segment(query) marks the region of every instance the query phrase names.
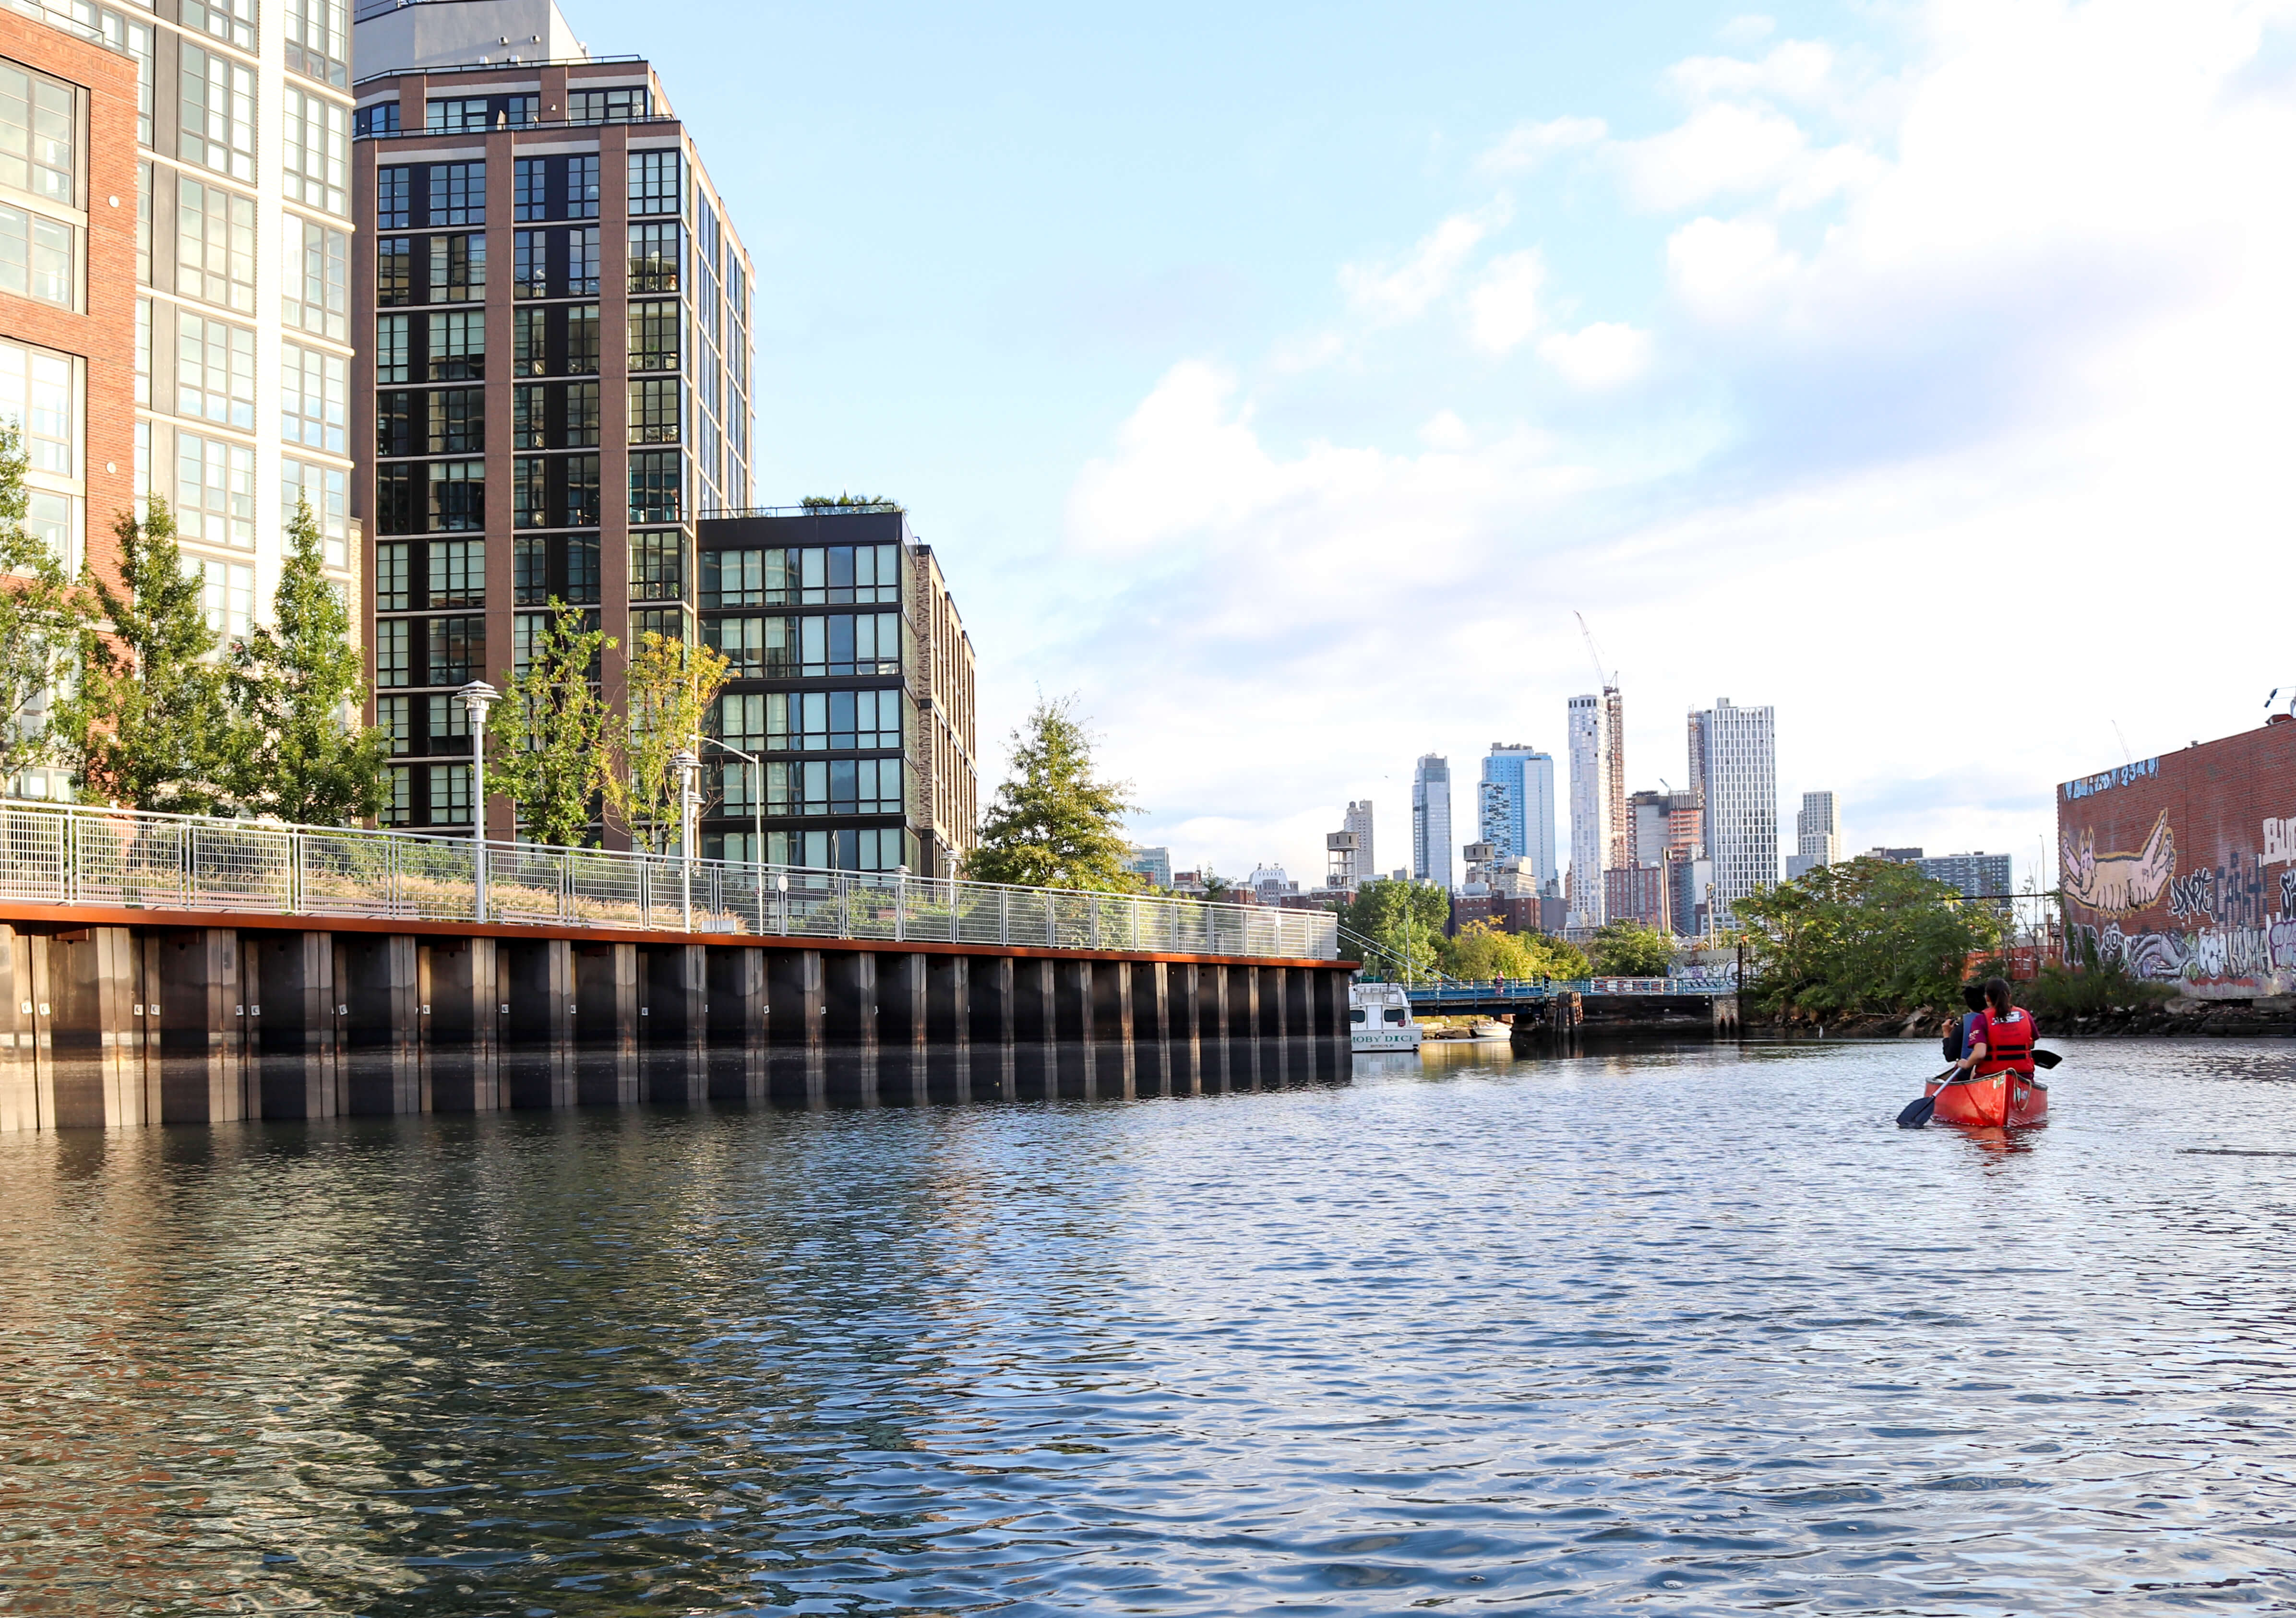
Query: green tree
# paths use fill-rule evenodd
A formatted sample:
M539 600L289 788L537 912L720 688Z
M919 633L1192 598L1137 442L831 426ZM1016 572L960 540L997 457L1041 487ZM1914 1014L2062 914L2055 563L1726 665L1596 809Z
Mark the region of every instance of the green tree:
M1733 910L1748 949L1748 989L1757 1003L1778 1014L1894 1013L1956 1004L1968 957L1999 948L2004 923L1989 908L1966 903L1952 885L1925 878L1913 866L1876 859L1862 858L1819 869L1734 902Z
M73 755L83 796L136 809L193 813L225 813L232 805L231 781L241 748L224 665L216 658L218 638L203 615L201 579L185 571L167 503L154 496L144 522L124 513L114 527L122 553L116 584L87 569L102 621L80 634L78 690L57 706L56 727Z
M1497 979L1522 980L1539 977L1543 969L1543 952L1536 953L1522 936L1499 928L1488 919L1479 919L1464 923L1441 948L1442 968L1452 977L1469 982L1486 982Z
M701 751L698 739L728 674L729 660L714 650L647 630L627 667L623 722L615 728L616 759L604 776L607 804L639 847L653 852L665 852L676 843L683 827L676 756L681 750Z
M24 770L56 762L60 740L49 722L49 707L70 680L92 611L86 592L76 587L64 559L26 527L30 499L24 481L28 462L14 422L0 420L0 789Z
M1535 935L1546 962L1542 975L1560 980L1581 980L1594 976L1594 966L1585 952L1568 940L1544 934Z
M1129 800L1130 783L1097 779L1089 735L1075 715L1073 698L1039 701L1024 726L1012 733L1013 771L984 815L980 845L966 862L966 875L977 880L1037 887L1128 892L1140 886L1137 875L1124 869L1130 847L1122 823L1139 808Z
M1449 897L1441 887L1429 882L1385 879L1364 883L1341 913L1341 949L1380 973L1410 984L1426 981L1438 971L1449 911Z
M1609 922L1597 930L1592 942L1594 969L1603 976L1652 977L1667 976L1671 967L1676 944L1670 935L1631 919Z
M320 534L308 503L300 501L286 531L290 549L274 599L274 625L258 626L234 656L230 689L241 718L234 774L235 797L245 806L292 822L343 825L376 815L383 800L388 741L382 731L358 723L366 697L363 655L356 643L347 603L324 576Z
M898 502L886 497L874 495L855 495L849 493L841 493L835 497L816 495L803 497L800 503L802 509L812 511L844 510L884 511L899 511L901 507Z
M489 729L500 744L489 756L489 782L512 797L521 820L541 843L577 846L586 839L607 773L607 738L611 715L595 684L600 653L616 642L588 625L585 614L553 597L549 618L537 625L525 674L504 674L504 695L490 715Z

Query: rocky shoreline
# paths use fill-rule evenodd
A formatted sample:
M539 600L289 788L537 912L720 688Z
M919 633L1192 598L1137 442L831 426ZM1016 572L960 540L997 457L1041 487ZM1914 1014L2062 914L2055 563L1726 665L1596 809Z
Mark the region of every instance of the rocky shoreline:
M2296 1037L2296 996L2274 996L2246 1000L2196 1000L2182 996L2161 1004L2078 1017L2035 1014L2041 1036ZM1925 1010L1900 1016L1860 1016L1819 1022L1804 1017L1785 1020L1749 1017L1743 1026L1747 1035L1792 1036L1819 1034L1838 1038L1939 1038L1946 1013Z

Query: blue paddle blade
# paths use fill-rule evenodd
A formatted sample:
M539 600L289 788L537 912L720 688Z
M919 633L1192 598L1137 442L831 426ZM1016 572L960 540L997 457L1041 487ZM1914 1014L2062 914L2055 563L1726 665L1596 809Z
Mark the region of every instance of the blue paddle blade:
M1936 1102L1934 1097L1923 1097L1909 1104L1897 1115L1898 1127L1908 1129L1923 1127L1934 1113Z

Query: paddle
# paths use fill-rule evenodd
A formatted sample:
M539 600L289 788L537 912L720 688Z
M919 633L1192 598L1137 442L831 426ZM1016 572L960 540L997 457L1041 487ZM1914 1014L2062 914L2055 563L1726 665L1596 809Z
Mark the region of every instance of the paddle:
M1936 1097L1925 1096L1909 1104L1897 1115L1898 1127L1909 1129L1923 1127L1935 1111ZM2045 1070L2054 1069L2062 1059L2061 1054L2035 1049L2031 1056L2036 1066ZM1955 1068L1950 1067L1929 1083L1942 1083L1953 1074Z

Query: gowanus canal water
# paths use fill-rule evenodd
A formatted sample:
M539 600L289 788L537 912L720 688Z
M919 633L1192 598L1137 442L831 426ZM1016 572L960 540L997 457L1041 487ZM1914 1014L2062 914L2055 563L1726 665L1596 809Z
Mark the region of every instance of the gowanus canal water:
M2012 1140L1890 1126L1935 1056L1914 1043L1708 1047L1518 1060L1490 1046L1359 1060L1352 1083L1201 1098L816 1112L651 1111L364 1120L0 1139L0 1611L22 1614L243 1612L395 1614L1551 1613L2095 1614L2296 1606L2295 1048L2260 1042L2067 1044L2047 1126Z

